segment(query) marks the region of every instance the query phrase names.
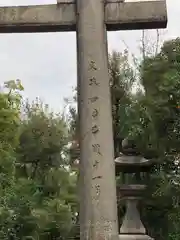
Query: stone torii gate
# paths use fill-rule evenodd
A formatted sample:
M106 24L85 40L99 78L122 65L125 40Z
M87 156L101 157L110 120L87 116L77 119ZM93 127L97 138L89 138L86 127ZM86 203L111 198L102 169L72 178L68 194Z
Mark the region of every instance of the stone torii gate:
M0 7L0 33L20 33L70 31L77 31L77 56L78 78L78 104L80 124L80 181L81 185L80 190L80 222L81 240L89 239L94 240L101 240L110 239L118 235L117 220L116 187L115 179L114 158L111 107L108 71L106 28L108 31L123 30L142 29L165 28L167 23L167 17L165 0L160 0L145 2L122 2L122 0L58 0L58 4L51 5L4 7Z

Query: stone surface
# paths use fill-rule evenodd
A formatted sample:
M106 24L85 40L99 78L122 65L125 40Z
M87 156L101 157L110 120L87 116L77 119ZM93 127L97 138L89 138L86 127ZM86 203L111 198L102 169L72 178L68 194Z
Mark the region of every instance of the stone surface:
M75 4L71 3L59 3L61 4L30 6L4 7L0 7L0 33L17 32L44 32L67 31L75 31L76 27L76 23Z
M74 0L61 0L61 2L57 4L51 5L27 6L9 7L0 7L0 33L19 32L45 32L68 31L76 31L76 14L75 9L76 9ZM122 3L121 1L109 0L111 2L107 2L105 6L105 20L107 27L107 31L135 29L165 28L167 23L167 12L166 7L165 0L150 1L138 2L126 2ZM86 0L85 4L84 8L86 8Z
M78 104L80 124L80 200L80 224L81 240L87 239L96 240L112 239L112 236L117 236L118 232L117 211L116 191L115 170L113 142L111 103L109 80L108 67L106 34L104 20L104 5L102 0L77 0L78 20L77 28L78 82Z
M128 197L133 197L141 199L142 197L142 195L146 188L146 185L134 184L122 184L117 186L117 193L118 199L122 199L121 200L125 198L126 200L127 198Z
M119 240L154 240L154 239L147 235L137 235L139 234L136 235L132 234L134 235L128 234L120 234L119 236Z
M122 172L127 173L146 172L150 171L150 170L153 166L155 163L154 161L150 159L146 159L140 156L129 156L123 155L115 159L116 171L116 175L118 175Z
M126 201L126 207L127 205L125 216L123 220L122 226L121 226L120 230L120 234L140 234L144 235L146 232L146 231L141 221L139 212L137 208L138 199L132 198L133 199L129 198Z
M167 16L166 1L164 0L157 0L155 1L149 1L129 2L125 2L123 3L119 1L115 2L115 1L108 4L109 3L106 4L105 13L106 14L105 19L106 17L107 30L112 31L119 30L123 30L144 29L165 28L167 24Z

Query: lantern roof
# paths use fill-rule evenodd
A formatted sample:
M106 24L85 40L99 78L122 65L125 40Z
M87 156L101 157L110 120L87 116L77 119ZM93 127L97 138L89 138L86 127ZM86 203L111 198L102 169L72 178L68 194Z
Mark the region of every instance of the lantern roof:
M115 160L116 173L119 174L120 172L129 173L144 172L148 172L150 169L155 163L152 159L147 159L141 156L138 151L136 146L133 140L124 139L122 142L122 153L121 151L119 158L118 156Z

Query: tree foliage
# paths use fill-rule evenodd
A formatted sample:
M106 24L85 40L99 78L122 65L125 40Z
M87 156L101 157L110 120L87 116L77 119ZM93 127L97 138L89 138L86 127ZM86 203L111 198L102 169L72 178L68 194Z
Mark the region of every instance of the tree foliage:
M72 176L68 169L67 145L68 141L68 131L66 123L63 116L55 115L49 111L47 106L37 101L31 104L27 102L24 106L20 104L21 98L17 90L21 90L19 86L19 82L9 82L4 86L8 86L8 93L1 93L1 110L0 114L2 131L1 164L1 191L0 199L1 203L0 218L0 238L9 240L32 239L36 240L43 239L68 239L76 217L76 208L77 204L76 195L76 176Z

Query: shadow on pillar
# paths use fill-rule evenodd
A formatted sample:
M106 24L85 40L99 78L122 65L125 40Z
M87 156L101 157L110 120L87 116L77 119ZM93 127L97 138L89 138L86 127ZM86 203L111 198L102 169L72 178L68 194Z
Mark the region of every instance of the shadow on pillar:
M120 240L148 240L153 239L146 234L146 230L141 220L138 208L138 203L139 205L143 193L146 188L146 184L145 186L142 182L143 177L148 178L149 176L148 172L149 172L155 163L151 160L146 159L140 156L139 152L138 152L134 143L132 140L125 139L122 143L122 152L119 157L115 159L116 171L116 175L121 177L121 183L117 187L117 192L118 196L117 196L121 203L125 200L126 209L124 218L122 224L120 228L120 234L119 236Z

